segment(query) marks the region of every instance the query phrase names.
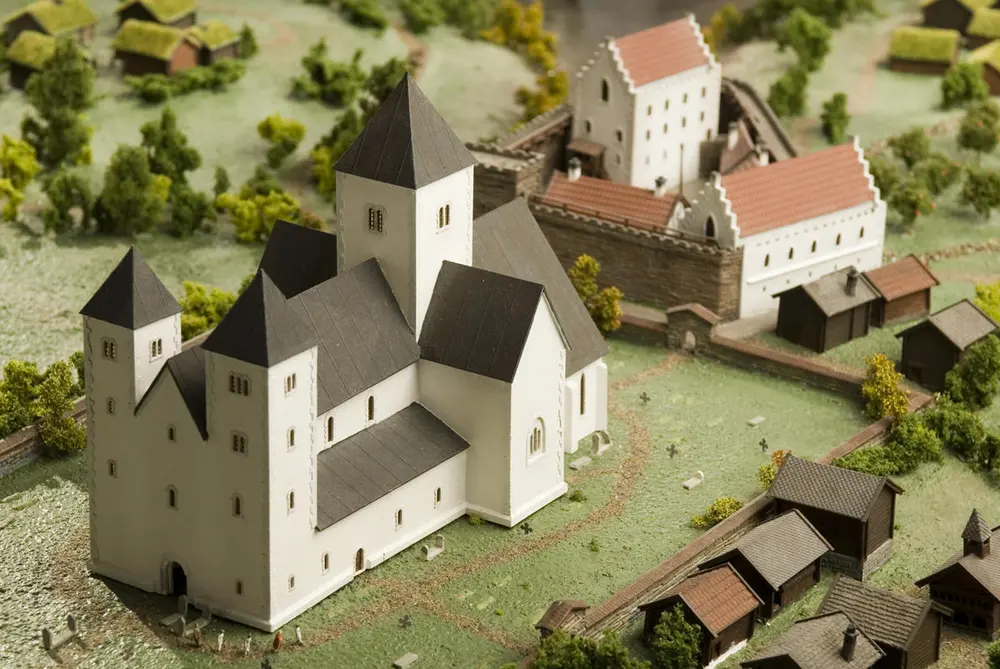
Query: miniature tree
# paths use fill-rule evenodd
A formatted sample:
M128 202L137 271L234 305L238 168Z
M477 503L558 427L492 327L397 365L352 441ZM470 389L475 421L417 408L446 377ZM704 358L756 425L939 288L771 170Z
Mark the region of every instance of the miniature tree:
M1000 386L1000 342L995 335L990 335L969 348L964 357L945 377L945 387L947 393L953 401L960 403L973 410L983 409L990 406Z
M37 425L42 443L49 454L71 454L83 450L86 443L86 431L69 414L72 408L72 392L74 385L71 366L65 361L57 361L47 369L43 380L38 388L34 414L38 417Z
M70 396L76 398L81 397L85 394L86 384L84 366L85 368L84 355L82 351L76 351L70 356L69 361L75 372L77 380L70 392Z
M262 165L258 165L253 174L241 187L239 193L239 197L244 199L251 198L255 195L267 195L276 191L283 191L281 184L269 170Z
M561 70L538 75L536 79L536 87L532 89L525 87L519 87L514 98L523 109L521 121L524 123L559 106L566 100L569 90L569 81L568 74Z
M384 10L377 0L338 0L339 10L349 22L360 27L373 28L380 32L388 26L389 22Z
M743 503L732 497L720 497L713 502L704 514L693 516L690 522L692 527L698 529L708 529L721 522L743 507Z
M16 404L24 411L25 425L31 422L35 417L33 410L34 403L38 396L38 388L44 378L36 363L10 359L3 367L2 381L0 381L0 391L10 396Z
M801 116L805 111L807 99L808 72L802 65L797 65L790 68L770 87L767 101L779 118L789 118Z
M446 18L444 10L438 0L403 0L398 4L408 29L415 34L423 34L431 28L442 24Z
M597 260L585 254L578 258L569 272L570 279L580 297L598 328L602 333L606 334L617 329L621 326L621 312L620 302L623 297L622 291L615 287L598 288L597 278L601 268Z
M50 206L43 211L43 218L45 229L60 234L70 230L74 224L71 212L75 207L80 210L82 217L81 224L84 229L89 228L94 199L89 181L82 175L64 170L60 170L45 181L43 189L49 200Z
M987 102L973 105L969 107L959 127L957 138L958 145L962 148L975 151L977 163L981 160L983 154L992 152L1000 140L1000 128L997 123L1000 119L1000 110L995 103Z
M830 100L824 102L821 115L822 131L829 144L838 144L844 142L846 131L852 117L847 110L847 96L843 93L835 93Z
M713 14L708 25L704 30L706 34L706 40L714 51L720 48L740 43L742 30L743 14L735 4L727 3Z
M764 489L768 489L773 481L778 471L791 451L779 449L773 452L770 457L772 461L758 468L757 476L758 480Z
M889 207L898 214L905 229L911 229L920 216L929 214L937 208L927 190L925 183L916 175L911 174L903 183L894 189L888 200Z
M141 125L140 132L142 137L141 146L146 149L151 173L168 177L173 185L179 186L187 183L186 173L201 167L201 155L196 149L188 145L188 138L178 127L176 113L168 106L162 112L158 121L151 121Z
M362 88L364 95L360 101L360 107L367 120L387 98L407 73L412 73L415 64L410 60L394 57L382 63L372 67Z
M990 645L987 650L987 661L989 669L1000 669L1000 640Z
M165 207L166 195L163 191L164 178L157 180L151 170L147 153L143 148L120 145L113 155L105 172L104 187L95 206L94 212L99 232L104 234L125 235L131 236L149 229L161 222Z
M493 24L496 11L496 0L438 0L445 14L445 22L461 31L464 37L471 40L481 38L481 34Z
M957 455L970 462L978 460L986 437L986 430L979 415L963 405L955 402L947 395L938 396L936 404L922 414L925 424L939 436L943 445Z
M359 49L355 51L350 62L334 62L328 56L328 49L325 39L320 39L317 43L313 44L301 61L305 74L292 79L292 96L301 99L317 99L330 106L339 108L349 106L357 99L367 78L367 74L361 66L363 51Z
M829 52L832 33L831 29L820 19L814 16L801 7L795 7L784 21L780 24L776 35L779 51L783 51L788 48L795 52L801 65L809 72L814 72L820 69L826 56Z
M248 59L259 53L259 46L254 32L250 26L244 22L239 33L239 41L237 45L237 56L242 59Z
M0 218L5 221L16 221L19 207L24 202L24 196L22 192L14 187L12 183L9 179L0 179L0 202L4 203L0 211Z
M970 167L966 173L966 178L961 193L961 201L965 204L972 207L979 215L988 220L993 209L1000 208L1000 173L986 168Z
M982 102L989 98L989 88L983 77L983 64L978 62L965 61L956 64L949 69L941 81L942 107L948 109L970 103Z
M888 199L895 188L899 185L902 180L902 176L898 166L895 162L879 154L865 154L869 165L869 171L873 178L874 184L880 190L880 195L884 201Z
M895 366L884 354L879 353L865 359L867 371L861 390L862 397L865 402L865 411L870 418L877 420L887 417L897 418L907 413L909 409L909 401L908 392L900 386L903 379L903 375L896 371Z
M25 141L14 139L4 133L0 142L0 178L8 179L16 190L23 191L41 170L42 168L36 157L35 148Z
M977 284L975 288L975 304L992 318L997 321L1000 321L1000 282L996 282L991 284Z
M923 161L914 167L913 174L926 188L930 195L937 196L957 182L962 173L962 167L960 163L939 152L933 152Z
M942 460L942 445L939 437L924 421L920 414L908 413L898 417L894 422L886 446L885 446L895 466L894 474L905 474L914 470L921 464L927 462L938 462Z
M212 201L204 194L195 190L185 183L172 188L169 201L170 207L170 233L178 237L186 237L201 229L207 220L212 219L215 215Z
M294 152L305 135L305 128L300 122L290 119L286 119L277 114L272 114L260 122L257 127L259 136L270 143L270 147L267 153L267 163L272 168L278 168L284 160Z
M214 288L209 291L204 285L189 281L184 281L182 285L186 295L179 301L182 308L181 321L182 339L186 341L216 326L231 309L235 302L237 296L229 292Z
M683 609L679 603L672 610L664 611L654 629L653 638L650 645L652 653L654 669L698 669L701 665L699 660L702 632L700 628L686 621Z
M230 214L237 231L237 240L246 243L254 243L266 240L278 219L300 224L309 224L309 227L318 227L314 218L301 218L301 209L297 200L284 191L273 191L265 195L251 194L246 198L242 194L238 197L228 193L223 194L216 199L217 206Z
M584 637L572 636L562 630L556 630L541 640L537 655L530 665L530 669L589 669L593 668L608 669L650 669L649 663L629 657L629 653L615 632L605 633L600 640Z
M904 132L889 138L887 143L894 156L903 162L907 169L911 169L917 164L925 160L930 155L930 141L924 129L919 127L914 127Z
M223 193L228 192L231 186L231 181L226 168L220 165L216 167L214 175L213 193L216 198Z

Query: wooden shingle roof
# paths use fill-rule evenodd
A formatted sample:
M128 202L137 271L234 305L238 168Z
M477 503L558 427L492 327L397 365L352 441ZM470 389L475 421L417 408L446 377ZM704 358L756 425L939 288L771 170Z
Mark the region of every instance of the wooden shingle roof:
M853 658L846 662L841 654L845 633L850 626L856 625L847 614L840 611L825 614L799 620L772 644L749 660L742 662L741 667L753 666L765 660L775 660L786 657L802 669L869 669L885 655L875 642L859 629Z
M864 273L865 276L886 301L892 301L936 286L940 283L923 262L918 259L915 255L911 254L895 262Z
M641 604L638 609L645 610L674 597L680 598L713 636L717 636L728 627L755 610L763 603L731 565L727 563L720 566L694 573L658 599Z
M962 534L962 539L966 541L982 543L990 539L992 535L992 530L975 508L971 514Z
M898 495L903 490L890 479L802 459L789 455L777 473L766 494L772 498L818 509L859 520L866 520L879 493L886 485Z
M618 54L621 64L634 86L638 87L699 67L709 65L711 61L701 37L699 27L692 18L683 18L611 40L610 48Z
M964 350L985 337L996 332L999 326L992 318L968 299L964 299L930 315L927 319L900 332L896 336L900 338L919 328L932 327L960 350Z

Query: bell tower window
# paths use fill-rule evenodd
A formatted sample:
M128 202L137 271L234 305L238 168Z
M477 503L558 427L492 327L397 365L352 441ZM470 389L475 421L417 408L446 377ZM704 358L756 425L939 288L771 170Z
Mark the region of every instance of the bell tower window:
M367 210L368 222L368 231L376 233L384 233L384 225L385 213L383 208L375 206L369 206Z

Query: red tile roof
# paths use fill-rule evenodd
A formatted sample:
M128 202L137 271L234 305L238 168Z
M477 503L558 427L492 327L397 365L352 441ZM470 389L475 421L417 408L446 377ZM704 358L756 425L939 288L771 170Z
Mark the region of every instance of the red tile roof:
M865 275L886 301L892 301L939 285L938 280L930 271L916 256L911 254L898 261L864 273Z
M691 610L715 637L730 626L760 606L761 602L730 564L726 563L722 566L694 574L667 593L664 598L679 595Z
M684 18L614 39L611 45L617 49L622 64L628 73L633 85L637 87L701 66L708 65L710 61L705 48L699 41L700 28L690 19Z
M554 172L542 203L564 207L582 214L618 222L623 219L655 226L665 226L679 198L676 193L667 193L660 198L651 191L623 184L617 184L603 179L581 176L575 181L570 181L564 172Z
M865 166L859 155L860 149L853 143L846 143L816 152L725 176L720 180L737 218L737 224L744 238L791 224L839 211L874 200L875 192L869 182Z

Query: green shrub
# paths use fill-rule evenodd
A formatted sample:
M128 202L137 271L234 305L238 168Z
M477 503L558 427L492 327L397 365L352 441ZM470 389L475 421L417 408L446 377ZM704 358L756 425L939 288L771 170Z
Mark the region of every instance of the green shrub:
M477 526L483 525L486 522L480 516L473 514L468 514L467 518L470 525Z
M378 0L339 0L339 7L341 12L348 21L357 26L373 28L379 31L384 30L388 25L388 19Z
M44 449L50 455L64 455L82 451L86 444L86 431L69 414L73 407L71 392L74 386L72 369L69 363L62 361L56 361L46 370L45 377L38 389L34 413L38 416L37 425Z
M990 406L1000 386L1000 342L995 335L990 335L981 341L973 345L967 352L965 356L945 377L946 392L953 401L963 404L971 410L983 409Z
M468 39L478 39L483 31L487 30L493 23L497 12L498 0L438 0L445 16L445 22L461 31L464 37Z
M589 549L593 552L599 552L600 549L600 545L598 541L595 537L592 537L589 543Z
M847 455L834 460L834 466L878 476L889 476L898 474L898 464L893 456L885 446L874 446L855 450Z
M182 308L181 323L182 339L186 341L214 327L222 320L232 307L236 300L236 294L214 288L209 290L204 285L189 281L183 281L183 286L186 296L179 301Z
M587 500L587 496L582 490L578 489L574 489L572 493L568 497L569 501L574 502L583 502Z
M933 152L926 159L914 167L914 174L923 184L931 195L937 196L957 182L962 173L962 165L958 162L939 152Z
M873 178L875 186L879 189L881 198L886 201L891 195L893 191L902 181L902 175L898 166L895 162L884 156L877 154L865 154L869 165L869 171Z
M306 73L292 79L292 97L300 99L315 99L335 108L348 107L354 103L362 91L368 75L360 63L364 52L360 49L355 51L350 61L343 62L330 60L325 37L311 46L300 62Z
M908 169L926 159L930 154L930 141L923 127L913 127L908 130L887 140L888 146L895 157L903 162Z
M428 29L442 24L446 18L445 13L438 0L401 0L399 5L408 29L415 34L425 33Z
M650 645L655 667L665 669L698 669L701 665L699 660L702 634L701 628L688 622L685 617L683 608L678 603L673 610L665 611L654 629L652 641Z
M615 632L607 632L598 640L587 637L573 636L560 629L542 639L536 656L529 666L533 669L587 669L599 667L603 669L650 669L649 663L631 658L628 650Z
M181 72L175 75L149 74L137 76L125 76L125 82L142 101L151 104L159 104L173 97L185 95L198 90L206 90L221 91L242 78L246 70L245 62L237 60L226 60L208 66L195 68Z
M690 522L691 526L698 529L706 529L712 527L730 516L742 507L743 503L732 497L722 497L717 499L712 503L704 514L693 516Z
M987 650L987 661L989 669L1000 669L1000 640L990 645Z
M897 466L896 474L903 474L914 470L921 464L927 462L939 462L942 458L942 443L936 432L926 425L922 415L909 413L896 418L892 426L886 448L891 455Z
M979 416L965 407L952 401L944 396L940 396L934 407L924 411L923 416L926 425L937 434L944 447L968 461L978 461L982 447L986 437L986 430Z
M875 420L902 415L908 411L909 403L908 392L900 386L903 375L896 371L894 363L881 353L866 358L866 376L861 389L861 393L865 403L866 415Z
M949 69L941 81L942 106L945 110L972 102L981 102L989 99L989 88L983 77L983 63L967 61L958 63Z

